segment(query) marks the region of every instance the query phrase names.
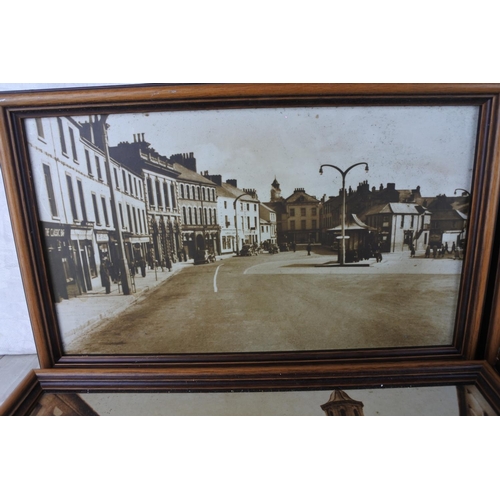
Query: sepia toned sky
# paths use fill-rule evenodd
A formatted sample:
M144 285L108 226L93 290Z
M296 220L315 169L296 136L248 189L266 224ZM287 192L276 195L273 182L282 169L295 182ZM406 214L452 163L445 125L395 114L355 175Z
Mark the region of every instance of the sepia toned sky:
M344 170L353 164L363 161L369 163L369 172L365 173L363 166L355 167L347 176L345 185L355 187L362 181L367 180L371 186L394 182L397 189L410 189L420 185L422 196L433 196L442 193L452 196L456 188L470 189L478 115L478 108L473 106L427 107L338 107L189 111L141 114L110 115L109 143L112 147L121 141L133 142L133 133L143 133L154 149L165 156L192 151L197 159L198 172L208 170L210 174L221 174L223 179L236 178L240 188L256 188L261 201L269 201L270 186L275 177L280 181L283 196L288 197L298 186L316 197L337 195L341 184L341 176L335 169L325 168L323 176L319 175L319 166L324 163L334 164Z

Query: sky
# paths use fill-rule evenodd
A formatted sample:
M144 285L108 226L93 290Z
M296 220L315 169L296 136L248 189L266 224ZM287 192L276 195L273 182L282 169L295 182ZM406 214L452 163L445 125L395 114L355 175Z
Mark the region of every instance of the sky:
M422 196L435 196L443 193L452 197L456 188L470 190L473 166L475 140L478 118L478 108L474 106L372 106L356 107L322 107L185 111L114 115L109 116L109 142L112 147L122 141L132 142L134 133L144 133L146 139L157 152L168 157L173 154L193 152L197 160L198 172L207 171L211 174L221 174L223 179L237 179L239 188L255 188L261 201L269 201L271 184L275 178L280 182L283 197L289 197L295 188L304 188L307 193L317 197L337 195L341 186L341 174L331 168L325 168L323 176L319 174L320 164L333 164L344 170L357 162L368 162L370 171L366 173L363 165L353 168L346 177L346 186L355 189L360 182L367 180L371 187L394 182L397 189L412 189L420 185Z

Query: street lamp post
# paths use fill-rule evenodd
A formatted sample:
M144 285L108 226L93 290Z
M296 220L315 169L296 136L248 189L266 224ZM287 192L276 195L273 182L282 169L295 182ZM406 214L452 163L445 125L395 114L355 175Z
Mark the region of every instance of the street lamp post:
M458 189L455 189L454 193L456 196L457 192L458 191L462 191L464 194L464 196L470 196L470 192L465 189L460 188L456 188Z
M120 220L118 218L115 195L115 189L113 185L113 178L111 174L111 160L109 150L107 130L109 126L106 122L108 115L102 115L101 120L103 139L103 144L105 159L105 170L110 189L110 205L117 243L118 263L121 279L122 290L124 295L130 295L131 293L132 285L125 252Z
M239 246L238 227L237 207L237 203L238 199L246 195L248 193L242 193L234 200L233 204L235 212L235 218L236 238L236 255L239 256Z
M365 172L369 171L368 163L364 162L360 162L350 166L345 171L334 165L328 164L322 164L319 171L322 176L323 172L323 167L330 167L335 169L341 173L342 177L342 216L341 220L342 234L342 248L340 264L342 267L345 263L345 237L346 215L346 197L345 180L346 176L350 170L359 165L365 165Z

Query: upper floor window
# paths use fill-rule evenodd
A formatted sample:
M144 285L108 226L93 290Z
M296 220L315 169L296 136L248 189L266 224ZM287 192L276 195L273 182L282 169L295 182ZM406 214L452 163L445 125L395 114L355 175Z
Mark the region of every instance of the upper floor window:
M63 124L61 118L58 117L57 120L60 138L61 147L62 151L63 154L67 154L67 150L65 138L64 129Z
M100 158L97 156L95 156L96 168L98 180L102 180L102 173L101 169Z
M93 176L92 167L90 159L90 155L88 150L86 148L85 151L85 157L87 168L88 174L89 176Z
M306 216L306 208L302 208L300 209L301 211L301 216Z
M76 161L78 161L77 151L76 146L73 128L69 127L69 131L71 147L72 151L73 159Z
M175 189L174 184L170 184L171 199L172 207L173 208L175 209L177 206L175 193Z
M49 204L51 212L52 217L57 217L58 215L57 207L54 192L52 178L50 168L50 166L46 164L43 164L43 168L45 179Z
M37 132L39 138L43 139L45 138L44 133L43 124L41 118L36 118L35 120L36 124Z
M314 207L312 209L312 216L316 216L317 214L317 209L318 208Z
M294 217L295 215L295 210L294 208L290 208L290 217Z

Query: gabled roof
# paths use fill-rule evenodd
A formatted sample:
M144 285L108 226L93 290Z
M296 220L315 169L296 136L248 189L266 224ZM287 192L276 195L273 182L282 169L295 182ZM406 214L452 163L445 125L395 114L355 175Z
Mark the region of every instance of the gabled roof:
M296 203L311 203L320 204L319 200L315 197L308 194L303 190L295 190L294 193L285 200L287 204Z
M240 200L245 201L259 202L258 201L258 200L254 198L250 195L246 193L242 190L233 186L232 184L222 182L222 187L228 192L229 192L232 197L236 198L240 196L240 195L244 195L245 196L241 196Z
M348 214L346 218L346 222L345 229L347 231L359 230L363 230L376 231L376 229L371 227L364 223L354 214ZM327 230L328 231L342 231L342 224L335 227Z
M382 214L400 214L419 215L422 213L422 209L419 205L412 203L388 203L383 205L377 205L373 207L364 214L365 216L369 215Z
M177 180L183 180L189 182L194 182L198 184L202 184L216 187L218 185L216 184L202 175L187 168L183 166L178 163L173 163L173 169L180 174Z

